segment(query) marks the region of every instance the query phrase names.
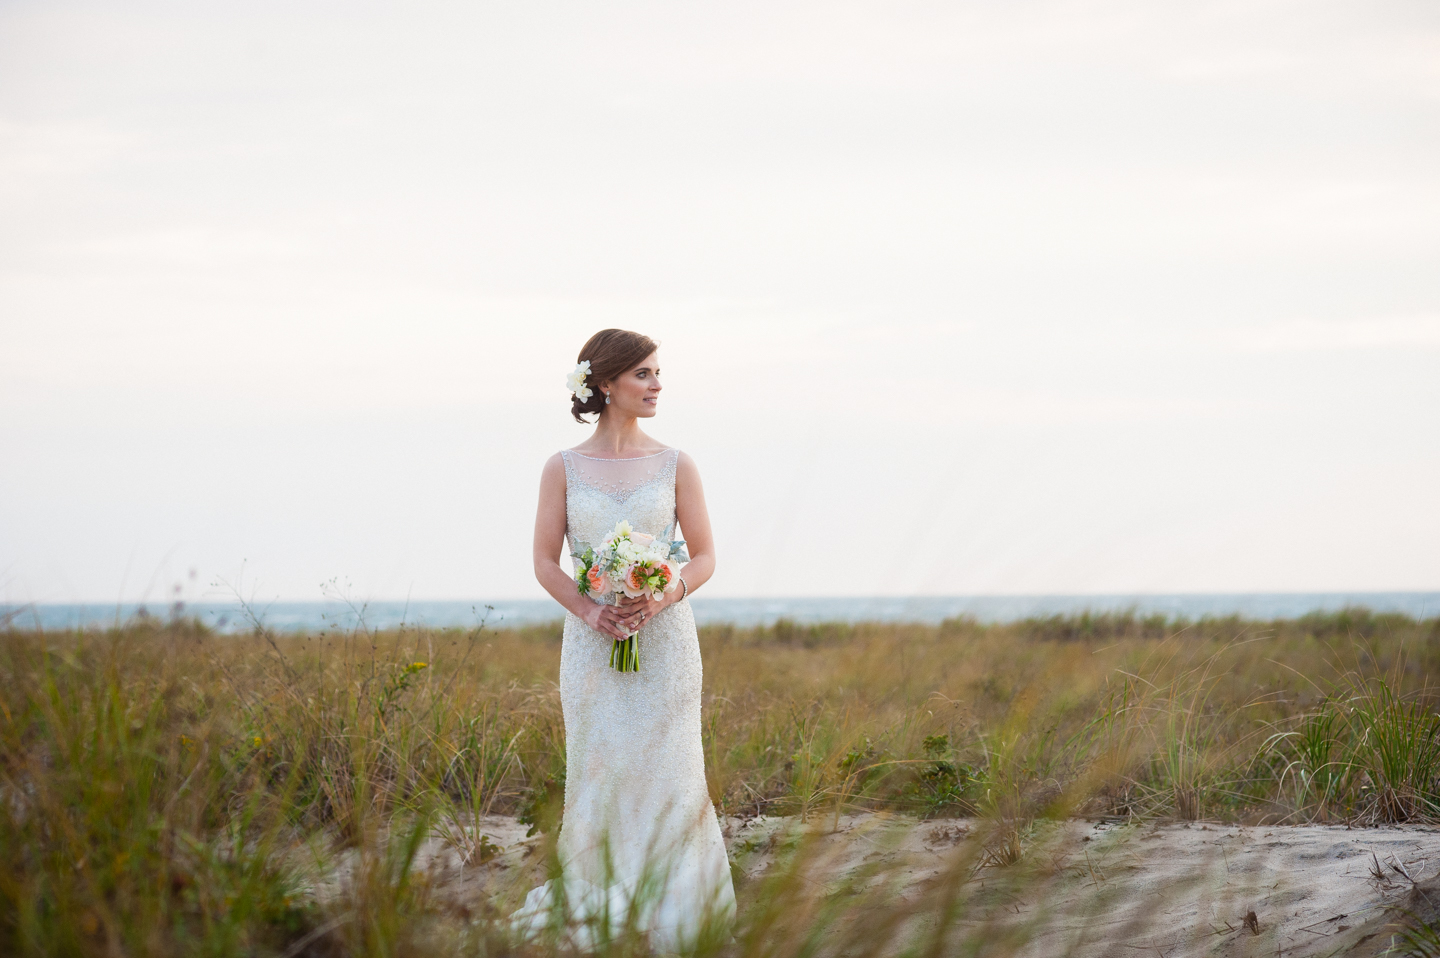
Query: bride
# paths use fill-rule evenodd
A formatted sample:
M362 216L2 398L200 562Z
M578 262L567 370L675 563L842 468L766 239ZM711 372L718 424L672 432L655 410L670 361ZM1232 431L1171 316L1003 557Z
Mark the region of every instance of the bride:
M690 457L645 435L638 422L655 416L662 387L655 341L635 332L606 328L586 342L570 380L573 418L596 413L595 432L585 441L548 459L542 474L534 542L534 565L539 582L566 610L559 680L566 737L565 800L557 850L561 877L532 890L511 924L524 935L555 927L589 946L628 927L646 934L653 948L671 952L724 929L733 920L735 901L724 843L706 785L701 735L702 666L694 617L686 597L714 574L713 542L699 474ZM689 558L671 592L610 603L578 593L576 580L559 565L565 538L573 555L587 543L598 546L622 519L635 529L661 538L688 539ZM610 667L611 642L638 632L639 671L622 673Z

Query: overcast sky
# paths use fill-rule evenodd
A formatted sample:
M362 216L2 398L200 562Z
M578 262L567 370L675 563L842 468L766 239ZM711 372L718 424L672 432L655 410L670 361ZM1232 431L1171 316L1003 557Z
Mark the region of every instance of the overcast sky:
M544 457L588 434L568 418L564 378L589 333L616 324L659 338L665 394L651 434L693 454L705 478L721 554L712 596L1440 589L1440 4L1425 2L566 3L35 3L0 1L0 601L157 600L196 569L195 599L222 578L257 596L311 599L334 577L368 598L539 597L529 557L536 485Z

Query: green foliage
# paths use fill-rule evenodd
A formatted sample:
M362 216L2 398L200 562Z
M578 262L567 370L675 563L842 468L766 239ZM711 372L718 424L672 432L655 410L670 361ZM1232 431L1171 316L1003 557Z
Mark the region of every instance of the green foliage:
M1417 921L1409 927L1403 928L1399 936L1406 950L1396 954L1402 954L1408 958L1440 958L1440 930L1435 925Z
M415 869L420 842L438 830L474 865L497 853L474 823L488 814L511 814L553 837L563 808L565 750L556 675L560 631L553 624L509 631L399 630L215 636L186 622L143 621L101 634L0 633L0 954L282 954L288 951L382 955L434 952L432 936L444 917ZM703 740L713 797L726 815L793 814L838 824L843 813L871 808L928 818L978 816L990 824L982 862L1024 869L1039 817L1086 814L1280 821L1434 821L1440 818L1440 723L1429 678L1440 663L1440 623L1349 610L1290 622L1160 621L1123 615L1050 618L994 627L957 619L940 626L778 623L766 629L707 628ZM799 893L780 888L746 920L755 935L767 920L795 954L816 952L821 928L837 928L844 900L809 913L809 932L771 908ZM345 882L321 894L313 875L343 860ZM454 932L477 953L504 948Z
M1290 743L1294 756L1292 769L1297 781L1297 802L1303 807L1328 807L1338 800L1354 777L1355 769L1344 757L1352 741L1349 717L1344 705L1327 697L1311 713L1300 717L1299 726Z
M953 761L949 736L945 734L927 735L922 742L922 748L927 760L920 764L916 782L909 787L908 792L917 802L919 815L924 818L951 817L976 814L980 797L984 795L989 786L985 771L968 763Z
M1057 615L1027 618L1017 623L1016 628L1026 639L1046 641L1083 642L1122 639L1163 639L1185 628L1189 624L1182 620L1172 620L1163 615L1155 614L1140 618L1134 612L1112 613L1094 613L1086 611L1076 615Z
M527 789L517 810L517 818L520 823L528 826L527 838L540 833L551 834L558 830L563 809L564 791L564 776L563 770L559 776L549 777Z
M1437 779L1440 775L1440 717L1426 700L1401 696L1383 677L1375 676L1363 684L1357 682L1351 704L1348 768L1360 774L1368 818L1381 822L1402 822L1428 818L1440 810L1440 796L1437 792Z
M148 953L158 937L170 949L205 954L266 953L307 932L317 915L294 870L276 852L280 818L266 814L260 795L242 787L258 750L254 742L228 740L194 724L193 702L171 675L138 685L127 681L127 644L118 637L54 650L34 641L9 635L4 648L3 751L3 802L0 809L0 953L61 955L116 951Z

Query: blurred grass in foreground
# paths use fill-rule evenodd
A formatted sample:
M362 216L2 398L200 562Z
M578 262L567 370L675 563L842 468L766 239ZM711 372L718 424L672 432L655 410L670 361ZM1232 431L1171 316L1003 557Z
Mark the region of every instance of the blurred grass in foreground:
M515 946L485 921L487 902L462 915L438 902L414 862L423 840L439 833L473 862L493 853L468 824L484 813L512 814L553 836L563 793L564 741L558 689L559 625L508 630L402 630L220 636L187 621L143 621L100 633L0 632L0 954L87 954L509 954ZM922 817L980 816L979 839L957 852L950 876L902 907L875 875L866 887L820 895L795 877L806 852L746 890L734 942L700 948L731 954L1008 954L1023 944L1024 929L960 935L961 887L980 865L1008 866L1008 882L1050 881L1028 853L1043 820L1073 816L1204 818L1260 823L1433 821L1440 818L1440 718L1430 681L1440 656L1440 622L1353 610L1271 623L1222 618L1189 623L1121 615L1051 617L993 626L958 619L935 626L884 624L702 628L705 677L704 744L712 796L726 816L793 815L816 824L862 808ZM320 896L314 874L340 854L350 863L336 892ZM615 954L642 947L621 935Z

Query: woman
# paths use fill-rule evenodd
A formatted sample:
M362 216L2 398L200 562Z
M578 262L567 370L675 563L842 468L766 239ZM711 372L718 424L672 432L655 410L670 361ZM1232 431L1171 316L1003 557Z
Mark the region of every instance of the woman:
M725 847L705 781L700 720L702 669L694 618L687 598L714 574L713 542L699 474L690 457L645 435L638 422L655 416L662 387L655 342L638 333L609 328L594 335L581 350L571 380L573 417L596 414L594 433L586 441L547 460L542 474L534 542L535 571L542 586L566 609L559 681L566 734L566 787L558 850L562 878L533 890L512 920L524 934L552 925L566 928L585 944L630 926L649 935L652 946L671 951L703 934L719 932L733 917L735 904ZM575 579L559 565L565 539L572 554L601 543L623 519L638 532L678 540L683 529L690 557L663 598L580 595ZM612 642L638 632L639 671L623 672L610 667Z

